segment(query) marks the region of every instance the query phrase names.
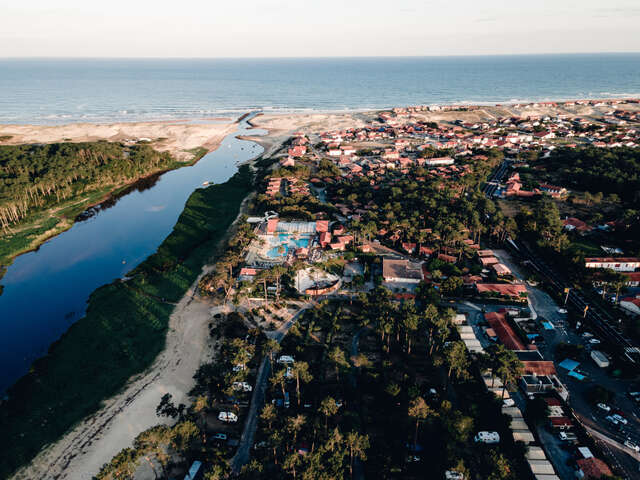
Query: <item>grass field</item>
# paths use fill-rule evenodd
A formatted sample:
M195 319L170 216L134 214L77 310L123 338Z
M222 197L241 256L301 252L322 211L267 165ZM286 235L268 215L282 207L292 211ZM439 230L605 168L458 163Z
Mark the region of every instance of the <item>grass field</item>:
M217 245L237 215L242 201L252 189L252 175L249 166L243 166L228 182L195 191L190 197L174 229L154 254L128 275L131 279L126 282L117 281L96 290L90 297L86 316L73 325L51 348L48 355L34 364L30 372L9 390L9 397L0 411L0 478L7 478L10 473L30 460L47 444L53 442L84 417L96 411L102 401L117 393L131 376L142 371L149 366L164 347L168 322L173 306L159 300L178 301L197 277L205 263L215 255Z

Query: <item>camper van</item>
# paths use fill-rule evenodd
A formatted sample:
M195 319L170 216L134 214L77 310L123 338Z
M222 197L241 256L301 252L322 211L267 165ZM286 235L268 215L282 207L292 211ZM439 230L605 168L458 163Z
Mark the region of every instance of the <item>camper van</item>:
M496 444L500 442L500 437L498 432L480 431L474 438L475 443Z

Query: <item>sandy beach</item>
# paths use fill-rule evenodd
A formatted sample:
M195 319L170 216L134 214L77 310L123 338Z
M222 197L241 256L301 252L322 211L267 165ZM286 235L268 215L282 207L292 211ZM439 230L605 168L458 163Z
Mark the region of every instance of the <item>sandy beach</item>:
M172 122L145 122L98 124L87 124L83 123L51 126L33 125L0 125L0 137L11 137L0 141L0 145L12 145L30 143L80 142L104 140L111 141L137 141L143 139L149 139L156 150L170 152L178 161L190 161L194 156L187 151L201 146L211 151L215 149L225 136L237 129L237 124L229 120L229 123L203 124L184 124Z

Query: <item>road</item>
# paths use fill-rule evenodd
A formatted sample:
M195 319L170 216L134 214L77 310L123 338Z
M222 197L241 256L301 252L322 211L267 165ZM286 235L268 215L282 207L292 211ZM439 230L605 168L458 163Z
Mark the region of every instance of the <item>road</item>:
M575 416L609 455L609 463L632 479L637 474L638 462L637 454L621 444L628 438L640 445L640 419L637 414L637 407L624 395L629 387L628 382L611 377L590 360L580 364L580 371L588 377L585 381L579 381L569 376L567 371L557 367L557 374L570 393L568 402ZM566 315L558 312L559 307L551 296L544 291L526 284L531 310L551 323L556 327L552 330L542 330L541 334L545 341L537 346L545 359L553 360L556 364L564 359L555 357L556 346L560 343L567 343L586 347L584 338L574 331L566 327ZM617 394L612 405L624 411L629 424L620 428L614 426L605 419L608 414L593 406L587 399L586 393L595 385L599 385ZM514 275L519 278L525 278L525 274L507 251L494 250L496 257L511 269ZM556 436L545 437L545 449L558 453L560 443ZM562 454L557 460L550 456L557 469L563 470L565 459ZM606 446L602 444L604 438L608 439Z
M257 427L259 411L264 404L267 385L271 370L269 358L265 357L260 366L253 391L251 402L237 451L230 463L231 467L233 473L238 474L243 466L249 461L250 455L250 450L253 443ZM289 320L277 330L270 332L264 332L268 337L280 342L284 337L293 324L297 321L298 317L306 311L311 305L303 307Z
M511 244L515 249L520 257L525 260L544 277L555 290L561 294L565 289L570 288L567 305L581 313L584 312L585 307L589 306L585 319L585 323L589 324L599 338L607 343L610 348L619 353L622 358L634 364L640 364L640 350L631 339L625 337L615 325L615 319L597 305L589 304L582 292L571 285L564 276L555 271L522 242L512 240Z

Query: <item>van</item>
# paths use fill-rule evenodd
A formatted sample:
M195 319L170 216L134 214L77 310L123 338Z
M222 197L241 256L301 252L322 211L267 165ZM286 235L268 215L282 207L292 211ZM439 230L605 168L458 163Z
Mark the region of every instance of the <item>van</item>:
M498 432L492 431L494 432L486 431L479 431L474 438L475 443L496 444L500 442L500 437Z

